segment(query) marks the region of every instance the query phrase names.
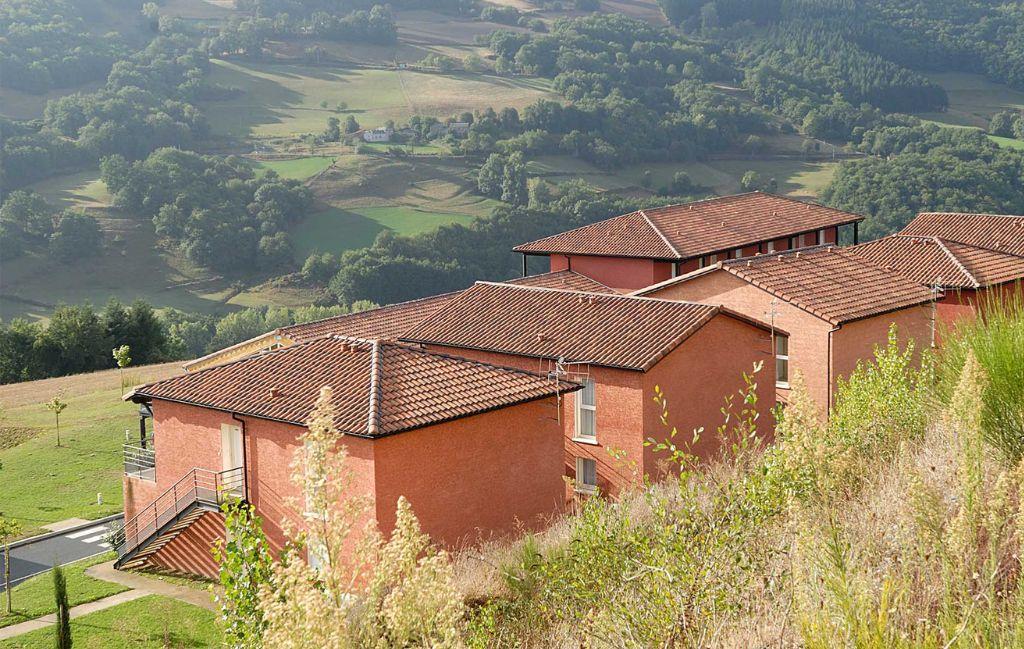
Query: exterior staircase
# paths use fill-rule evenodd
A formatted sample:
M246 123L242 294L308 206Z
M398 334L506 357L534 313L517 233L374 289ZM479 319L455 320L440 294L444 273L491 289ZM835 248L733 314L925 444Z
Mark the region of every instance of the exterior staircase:
M244 470L242 467L219 472L198 468L191 470L170 488L112 533L111 542L119 556L114 564L116 569L129 569L143 567L147 564L150 557L176 538L186 529L206 513L220 511L221 504L230 498L244 498Z

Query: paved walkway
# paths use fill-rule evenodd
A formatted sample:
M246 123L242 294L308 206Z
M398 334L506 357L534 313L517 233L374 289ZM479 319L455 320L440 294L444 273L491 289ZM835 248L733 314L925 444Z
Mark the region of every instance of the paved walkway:
M123 585L134 590L144 591L148 594L155 594L167 597L210 610L216 612L220 609L213 601L211 593L208 589L185 586L162 580L157 577L136 573L120 571L113 568L113 562L107 562L86 568L85 574L94 578Z
M139 590L129 590L92 602L73 607L68 611L71 619L109 608L127 602L146 596L150 593ZM54 613L6 627L0 629L0 640L11 638L35 630L45 628L56 623L56 614Z
M72 607L68 613L72 619L153 594L171 598L214 611L218 610L209 590L188 587L161 580L155 577L114 570L112 561L87 568L85 572L90 577L123 585L131 589L96 601ZM56 614L50 614L41 617L6 627L0 629L0 640L8 639L34 630L45 628L56 623Z

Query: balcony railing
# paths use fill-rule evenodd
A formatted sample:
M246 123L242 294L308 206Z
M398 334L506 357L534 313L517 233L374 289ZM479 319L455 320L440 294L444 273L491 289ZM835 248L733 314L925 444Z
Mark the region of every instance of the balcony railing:
M194 504L218 507L229 498L243 498L245 493L245 471L242 467L218 472L197 468L190 471L171 487L120 527L112 532L110 540L121 558L174 519L182 512Z
M127 443L123 445L124 467L125 475L155 482L155 471L156 457L152 438L148 438L145 443L139 442Z

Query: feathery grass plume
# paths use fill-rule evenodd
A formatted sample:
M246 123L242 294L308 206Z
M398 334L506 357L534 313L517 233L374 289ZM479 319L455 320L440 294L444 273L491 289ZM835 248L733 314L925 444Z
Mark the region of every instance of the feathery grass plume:
M441 648L459 646L465 609L459 594L452 586L454 576L448 554L432 547L428 536L423 533L408 501L401 496L397 504L396 525L390 539L380 550L368 594L362 607L365 612L363 634L365 645L383 649L396 646L425 646Z
M396 527L389 542L384 543L371 515L369 497L359 494L347 451L336 428L330 388L323 388L293 461L293 480L303 496L291 504L301 513L301 528L285 520L286 533L292 541L272 569L272 578L260 587L260 601L266 622L263 645L282 649L415 646L454 647L460 642L464 613L462 601L451 585L454 580L448 555L433 549L404 497L399 500Z

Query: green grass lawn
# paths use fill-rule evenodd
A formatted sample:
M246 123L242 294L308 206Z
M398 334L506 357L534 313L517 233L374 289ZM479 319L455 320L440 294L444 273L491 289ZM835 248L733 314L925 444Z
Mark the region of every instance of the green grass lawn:
M256 165L257 169L274 171L284 179L305 180L324 170L334 162L335 158L326 156L311 156L287 160L260 161Z
M0 386L0 402L3 406L3 417L0 421L0 481L0 511L22 523L24 537L41 532L44 525L74 517L93 519L119 512L122 508L123 445L127 429L137 436L138 424L137 406L122 401L117 370ZM126 381L135 384L181 373L179 365L174 363L126 370ZM61 447L57 447L53 415L43 403L59 393L69 405L61 416ZM97 493L102 494L102 504L97 504Z
M314 250L337 253L346 250L369 246L380 232L388 230L407 235L429 231L441 225L457 222L467 224L475 217L470 215L427 211L405 206L389 206L385 207L354 207L345 209L334 207L312 214L296 228L293 234L297 261L303 260Z
M970 126L986 128L992 115L1003 109L1024 109L1024 92L1013 89L1005 85L990 81L981 75L964 73L938 73L926 75L945 89L949 98L949 108L944 112L919 114L920 118L955 126Z
M384 153L388 153L391 148L396 147L400 148L413 154L445 154L450 152L449 148L443 144L431 143L412 145L400 143L392 143L374 142L370 143L360 141L357 145L361 148L365 148Z
M227 61L215 60L209 78L211 82L241 89L242 95L224 101L204 102L203 107L214 133L219 135L269 137L322 132L329 117L345 117L333 110L339 102L345 102L350 113L365 127L379 126L389 119L402 123L415 114L444 117L464 111L491 106L512 106L523 108L541 97L554 97L545 81L463 73L437 74L407 71ZM327 108L320 107L323 101L327 101Z
M534 175L543 176L556 183L573 178L581 178L598 189L613 191L640 187L645 170L651 171L653 189L668 185L675 173L681 171L687 173L694 182L709 188L714 194L725 195L742 191L740 180L747 171L756 171L766 178L776 178L779 184L779 193L796 197L814 197L828 184L837 167L836 163L790 159L768 160L716 160L704 162L640 164L613 171L603 171L581 160L566 156L546 156L528 163L528 172Z
M121 479L123 471L121 452L125 437L124 430L137 430L137 407L120 401L120 389L65 395L68 406L61 418L61 447L56 446L53 415L42 404L53 394L39 394L39 402L7 409L3 423L4 428L30 429L39 433L12 448L0 451L4 483L2 503L4 514L21 522L26 536L42 531L42 525L73 517L96 518L122 511ZM97 504L97 493L102 494L103 504Z
M111 196L100 177L99 169L92 169L51 178L31 185L29 189L36 191L48 201L61 207L108 206L111 201Z
M10 615L4 612L6 607L0 609L0 628L53 613L56 609L54 601L51 572L45 572L20 583L12 589L13 611ZM128 590L122 585L96 579L85 575L85 570L90 566L112 560L116 557L112 551L104 554L64 566L64 572L67 583L68 600L71 607L90 602Z
M224 640L215 612L161 596L151 595L71 620L73 646L77 649L161 649L169 647L220 647ZM0 641L0 649L49 649L54 646L54 631L51 627L30 632L5 641Z

